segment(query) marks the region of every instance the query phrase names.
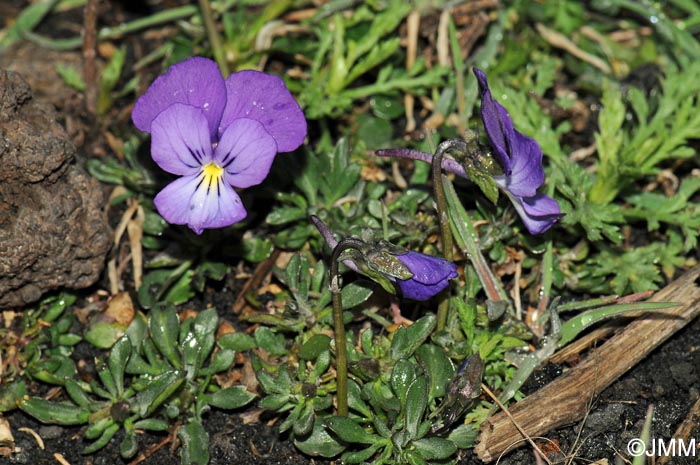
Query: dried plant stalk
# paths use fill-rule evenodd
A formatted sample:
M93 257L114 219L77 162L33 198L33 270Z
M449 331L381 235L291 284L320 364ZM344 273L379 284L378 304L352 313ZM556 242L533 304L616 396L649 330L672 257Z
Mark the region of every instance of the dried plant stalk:
M700 314L700 268L694 268L654 295L649 301L680 303L677 307L640 317L599 348L592 351L585 360L548 385L509 408L510 414L528 436L542 436L552 429L578 421L583 417L591 400L672 335ZM482 426L478 444L474 450L482 461L491 462L507 449L524 445L523 436L505 414L501 412L487 419Z

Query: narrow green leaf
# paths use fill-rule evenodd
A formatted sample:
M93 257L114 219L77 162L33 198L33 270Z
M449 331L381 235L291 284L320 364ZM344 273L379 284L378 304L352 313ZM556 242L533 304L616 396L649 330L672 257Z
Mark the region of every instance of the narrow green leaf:
M163 303L155 306L150 313L149 324L149 328L153 342L161 354L176 368L181 368L182 364L178 352L178 341L177 341L179 326L179 322L174 305L167 303Z
M307 437L294 439L295 446L304 453L313 456L319 456L327 458L331 458L341 453L346 448L336 440L325 428L322 420L317 419L311 434Z
M131 354L132 347L129 338L123 335L113 346L109 354L108 363L119 397L122 397L124 389L124 372Z
M19 408L42 423L64 425L78 425L87 423L90 412L88 409L65 402L52 402L38 398L21 399L18 403Z
M209 461L209 436L200 422L196 420L194 420L179 428L178 432L178 436L182 443L181 452L181 465L208 465Z
M239 408L251 402L256 397L255 394L248 392L244 386L232 386L220 390L211 395L211 398L208 403L215 407L223 409L234 409Z
M95 452L101 449L106 446L119 429L121 427L117 424L113 424L106 428L103 432L99 439L98 439L90 445L85 448L81 453L87 455Z
M455 371L453 364L447 355L444 349L433 344L424 344L417 349L416 355L420 363L424 368L428 377L429 383L429 398L433 399L441 397L445 395L445 388L454 375Z
M420 376L409 386L406 399L405 412L405 418L406 430L412 439L417 438L418 429L423 417L428 401L428 390L427 381L424 376Z
M144 390L138 393L132 406L133 409L142 417L148 416L175 392L181 386L185 379L179 370L171 370L154 377Z
M653 302L636 302L638 303L621 304L606 306L584 312L568 320L562 325L561 332L561 338L557 346L561 348L576 338L579 333L594 324L607 319L631 312L650 312L678 306L681 304L675 303Z
M316 334L309 339L301 348L299 351L299 357L303 360L316 360L320 354L328 349L331 339L329 336L322 334Z
M456 445L451 440L438 437L431 437L413 441L412 443L416 450L427 460L442 460L447 459L456 453L457 449Z
M382 440L382 438L367 431L350 418L338 416L325 419L325 424L343 441L350 443L368 444L372 444Z

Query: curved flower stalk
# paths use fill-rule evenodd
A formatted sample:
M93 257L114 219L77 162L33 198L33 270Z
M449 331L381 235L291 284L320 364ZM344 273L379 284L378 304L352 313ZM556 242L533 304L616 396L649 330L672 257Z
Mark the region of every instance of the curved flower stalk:
M244 219L247 213L234 188L246 188L260 183L266 178L276 153L293 151L301 145L306 135L306 120L299 106L280 78L261 72L249 70L237 72L224 79L214 61L200 57L193 57L170 67L168 71L153 82L145 94L138 99L132 112L132 120L137 128L151 134L151 153L154 161L164 170L180 177L166 186L154 199L157 210L171 224L187 224L197 235L207 228L218 228L228 226Z
M522 134L514 128L511 118L507 110L494 99L489 88L485 73L475 68L474 72L477 78L481 94L481 115L487 136L502 170L500 174L484 173L491 177L499 189L507 195L528 230L532 234L540 234L548 230L563 216L557 202L547 195L537 192L544 182L544 171L542 163L543 154L539 145L535 140ZM413 149L387 149L377 151L377 156L407 158L432 163L433 155ZM444 158L441 163L442 169L469 180L467 172L461 164L455 160ZM465 155L468 151L466 142L454 139L454 149L461 148Z
M457 277L457 266L453 263L442 258L408 250L382 240L377 244L368 244L360 240L350 238L340 242L348 245L347 251L340 259L353 270L369 277L377 282L389 292L394 293L399 293L402 297L419 301L425 301L436 295L448 286L450 280ZM312 216L312 221L331 248L335 250L339 243L323 222L319 218Z

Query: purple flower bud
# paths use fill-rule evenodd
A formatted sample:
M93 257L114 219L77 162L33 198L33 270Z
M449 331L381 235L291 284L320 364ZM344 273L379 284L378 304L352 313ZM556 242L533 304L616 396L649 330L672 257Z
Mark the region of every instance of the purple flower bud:
M411 251L408 251L406 254L394 256L414 275L410 278L405 280L396 279L395 283L401 291L403 297L415 300L422 301L427 300L439 293L448 286L450 280L457 277L457 265L442 258Z

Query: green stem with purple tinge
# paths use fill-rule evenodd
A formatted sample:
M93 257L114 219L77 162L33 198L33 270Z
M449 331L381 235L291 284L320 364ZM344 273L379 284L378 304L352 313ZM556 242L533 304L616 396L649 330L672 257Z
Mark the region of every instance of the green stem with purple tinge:
M363 242L353 238L346 238L338 243L333 250L331 262L330 275L331 282L330 287L332 298L332 310L334 326L334 334L336 349L336 388L337 412L339 416L348 416L348 370L346 336L343 318L343 311L339 269L340 255L346 250L356 248Z
M438 147L432 160L432 170L434 193L438 216L444 258L452 263L453 259L453 243L450 223L442 180L442 162L444 154L453 149L466 150L466 144L460 140L453 139L441 143ZM442 291L437 295L439 300L437 314L437 331L442 331L445 327L447 322L449 311L449 286Z

